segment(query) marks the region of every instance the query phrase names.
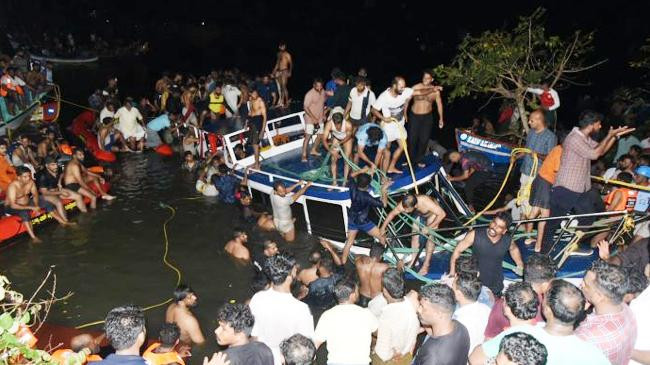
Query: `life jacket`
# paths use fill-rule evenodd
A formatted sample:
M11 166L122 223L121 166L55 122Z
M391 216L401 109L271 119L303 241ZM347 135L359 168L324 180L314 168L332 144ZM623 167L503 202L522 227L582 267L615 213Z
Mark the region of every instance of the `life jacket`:
M32 332L28 326L21 324L19 326L15 336L21 344L28 346L30 348L34 348L38 340Z
M68 359L76 353L70 349L60 349L52 353L51 356L53 360L61 365L67 365L69 360ZM92 354L86 356L85 363L102 361L102 358L98 355Z
M214 93L210 93L209 96L210 99L209 104L209 109L215 113L218 114L224 114L225 112L224 98L223 94L219 95L215 95Z
M22 88L14 82L13 78L7 74L2 76L1 80L2 80L0 87L0 96L5 97L7 96L9 91L13 91L19 94L19 95L23 95L24 93ZM3 81L7 81L6 83Z
M167 352L165 353L155 353L154 350L160 347L160 343L154 343L146 349L143 354L143 358L151 365L163 365L173 363L178 363L182 365L185 365L184 361L176 351Z
M616 206L611 208L612 211L617 211L626 210L629 212L633 211L637 200L638 190L621 187L614 190L607 195L605 199L605 204L609 205L613 202L614 196L616 192L621 192L622 196L622 199L620 199Z

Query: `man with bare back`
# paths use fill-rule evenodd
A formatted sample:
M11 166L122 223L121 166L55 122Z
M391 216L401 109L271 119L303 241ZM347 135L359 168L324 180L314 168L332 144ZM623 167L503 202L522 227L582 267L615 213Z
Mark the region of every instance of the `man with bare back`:
M176 289L173 294L173 302L167 307L165 318L165 323L174 323L180 328L180 343L187 346L198 345L202 345L205 341L198 321L190 310L197 305L198 298L192 288L181 283Z
M331 112L329 120L326 122L323 133L323 144L325 148L331 155L331 160L332 186L338 186L337 175L338 165L338 161L341 157L341 152L345 153L346 156L351 157L354 140L353 130L354 130L353 124L345 119L344 114L344 109L340 107L335 107ZM343 186L347 182L349 171L349 165L344 162L344 167Z
M76 149L73 154L72 158L68 163L65 168L63 176L63 187L68 190L78 193L90 199L90 207L95 210L96 206L96 196L89 184L94 184L104 200L112 200L116 198L108 193L101 187L105 180L99 175L89 171L87 169L82 163L85 157L84 151L80 149Z
M233 238L225 244L224 250L231 256L236 259L244 261L250 261L250 254L249 250L245 245L248 240L248 236L246 232L241 229L235 229L233 233Z
M441 130L444 127L443 108L441 97L441 87L434 86L433 92L419 95L414 91L419 91L425 89L430 89L433 85L433 70L424 70L423 75L422 82L413 86L414 94L412 98L413 102L410 108L408 121L409 127L408 136L410 137L409 146L409 153L413 162L419 165L420 167L424 167L422 160L424 156L433 127L433 103L436 103L438 115L438 126Z
M360 293L358 304L363 307L367 307L369 302L374 298L382 293L382 275L390 266L386 263L381 262L382 255L384 250L383 246L377 244L373 244L370 250L369 256L365 256L361 255L356 258L355 263L357 273L359 280L359 295Z
M416 221L412 226L413 236L411 246L415 253L410 264L412 266L418 258L420 241L420 226L425 226L432 230L437 229L446 216L446 212L441 208L439 204L430 197L426 195L417 195L410 193L405 195L401 202L390 212L381 227L381 234L386 235L386 229L391 221L400 214L411 214ZM436 244L431 240L427 240L426 245L426 253L424 262L418 274L425 275L428 273L430 261ZM428 236L428 231L423 233Z
M263 138L267 122L267 114L266 107L257 89L253 89L250 94L250 110L248 116L248 142L252 145L254 150L255 162L253 166L254 169L260 169L260 164L259 160L260 152L260 145Z
M293 63L291 54L287 50L286 42L280 42L278 49L277 58L275 66L272 73L278 82L280 87L280 98L279 105L281 106L288 107L289 103L289 99L287 85L292 73Z

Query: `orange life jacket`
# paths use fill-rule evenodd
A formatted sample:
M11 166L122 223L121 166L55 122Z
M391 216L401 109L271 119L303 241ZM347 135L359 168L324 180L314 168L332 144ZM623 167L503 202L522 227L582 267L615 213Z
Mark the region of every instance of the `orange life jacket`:
M30 348L34 348L38 340L32 332L29 327L22 324L20 324L16 336L19 342L24 345L28 346Z
M70 349L60 349L51 354L54 361L59 363L59 364L63 365L67 364L68 358L72 355L76 353ZM86 356L86 363L91 362L95 362L103 360L99 355L92 354Z
M617 211L626 210L629 212L633 211L637 200L638 190L622 187L615 189L606 196L605 201L606 204L609 205L613 202L614 196L616 192L620 192L622 194L622 198L618 202L616 206L609 208L613 211Z
M184 361L176 351L174 351L163 353L155 353L154 350L160 347L161 343L154 343L145 350L143 357L150 365L164 365L174 363L185 365Z
M9 81L8 83L0 85L0 96L5 97L8 95L8 91L14 91L20 95L24 94L22 87L21 87L13 82L13 78L9 77L11 76L6 75L6 78L3 75L2 79L8 79Z

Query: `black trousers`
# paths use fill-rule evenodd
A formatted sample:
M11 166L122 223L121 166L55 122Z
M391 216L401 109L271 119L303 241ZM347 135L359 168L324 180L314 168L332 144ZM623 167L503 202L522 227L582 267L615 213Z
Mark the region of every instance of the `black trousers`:
M595 213L595 208L592 191L588 191L583 193L574 192L563 187L556 186L552 188L550 204L550 216L553 217L566 215L572 211L577 214ZM554 233L560 226L562 219L556 219L547 221L544 232L544 237L542 245L542 253L548 253L554 241ZM594 222L594 218L590 217L585 217L578 219L579 225L588 225Z
M422 160L425 154L428 142L430 138L433 126L433 113L431 112L426 114L419 114L409 113L408 128L408 137L409 141L408 152L414 164L420 163Z

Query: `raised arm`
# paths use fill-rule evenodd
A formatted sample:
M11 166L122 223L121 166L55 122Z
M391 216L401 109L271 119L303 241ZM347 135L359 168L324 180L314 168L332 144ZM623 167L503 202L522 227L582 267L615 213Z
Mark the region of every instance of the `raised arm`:
M292 203L296 202L307 190L312 184L312 183L313 182L309 181L297 192L291 197L292 201Z
M456 272L455 271L455 264L458 258L460 257L461 253L470 248L473 244L475 235L475 231L473 230L468 232L464 238L458 243L451 256L449 266L450 264L449 272L449 276L455 276Z

